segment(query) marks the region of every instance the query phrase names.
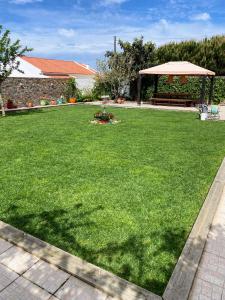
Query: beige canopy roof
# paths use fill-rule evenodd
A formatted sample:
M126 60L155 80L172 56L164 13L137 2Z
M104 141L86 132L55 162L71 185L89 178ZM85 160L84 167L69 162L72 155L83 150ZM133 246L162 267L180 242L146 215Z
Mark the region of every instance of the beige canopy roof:
M185 61L177 61L175 62L170 62L163 64L147 69L139 71L139 74L162 75L178 75L199 76L215 76L215 72L205 69L189 62Z

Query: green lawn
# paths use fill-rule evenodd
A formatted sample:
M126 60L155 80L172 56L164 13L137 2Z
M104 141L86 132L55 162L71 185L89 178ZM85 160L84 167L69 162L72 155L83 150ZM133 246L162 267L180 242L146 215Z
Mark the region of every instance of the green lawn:
M36 236L158 294L162 294L209 188L225 154L225 122L200 122L195 113L190 113L127 109L110 109L122 122L116 125L93 125L89 123L98 108L89 106L75 106L38 112L13 115L0 119L1 136L0 149L0 219Z

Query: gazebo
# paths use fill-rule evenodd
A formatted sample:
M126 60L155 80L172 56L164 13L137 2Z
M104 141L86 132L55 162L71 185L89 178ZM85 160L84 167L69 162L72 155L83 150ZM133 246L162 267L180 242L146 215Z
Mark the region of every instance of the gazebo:
M140 106L141 104L141 92L142 78L146 75L150 75L154 76L154 94L158 93L158 85L159 77L163 75L187 77L191 76L202 77L201 84L200 103L205 103L206 89L206 83L207 77L210 81L209 98L209 103L211 103L213 98L214 82L215 72L208 70L186 61L177 61L175 62L170 62L156 66L146 69L139 71L138 86L138 97L137 101Z

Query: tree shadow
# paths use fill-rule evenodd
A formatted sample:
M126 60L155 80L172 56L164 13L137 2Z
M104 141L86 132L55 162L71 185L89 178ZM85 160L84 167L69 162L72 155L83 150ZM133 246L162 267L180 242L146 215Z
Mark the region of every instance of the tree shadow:
M148 248L145 244L143 235L130 235L124 242L110 242L103 247L89 248L84 243L80 244L79 240L74 232L81 227L95 227L96 223L91 217L93 213L104 209L102 206L97 206L91 209L86 209L82 203L74 204L74 209L68 213L68 210L62 209L55 209L51 211L45 211L34 213L22 214L19 210L19 205L11 205L5 213L7 214L7 221L14 226L23 230L66 251L76 254L83 259L117 275L131 282L138 284L143 288L159 295L162 294L173 270L176 261L179 256L185 241L185 231L181 229L177 230L168 230L163 233L157 231L150 235L154 244L154 240L160 238L161 243L152 254L154 258L160 257L163 253L173 255L173 263L167 261L165 265L161 264L156 269L165 276L154 279L150 276L146 277L146 268L151 266L150 262L146 261ZM129 260L125 259L128 257L132 258ZM87 274L86 275L91 276L94 274Z
M32 110L32 109L30 110L25 110L17 111L13 111L7 110L6 113L6 117L8 116L12 117L21 116L33 115L45 113L46 111L43 110L45 109L36 109Z

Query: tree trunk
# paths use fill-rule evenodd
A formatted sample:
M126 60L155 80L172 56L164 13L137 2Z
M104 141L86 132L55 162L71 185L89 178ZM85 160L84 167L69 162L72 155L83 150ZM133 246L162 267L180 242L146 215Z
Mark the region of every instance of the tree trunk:
M1 92L1 87L2 83L0 81L0 103L2 111L2 115L4 118L5 114L5 110L4 103Z

